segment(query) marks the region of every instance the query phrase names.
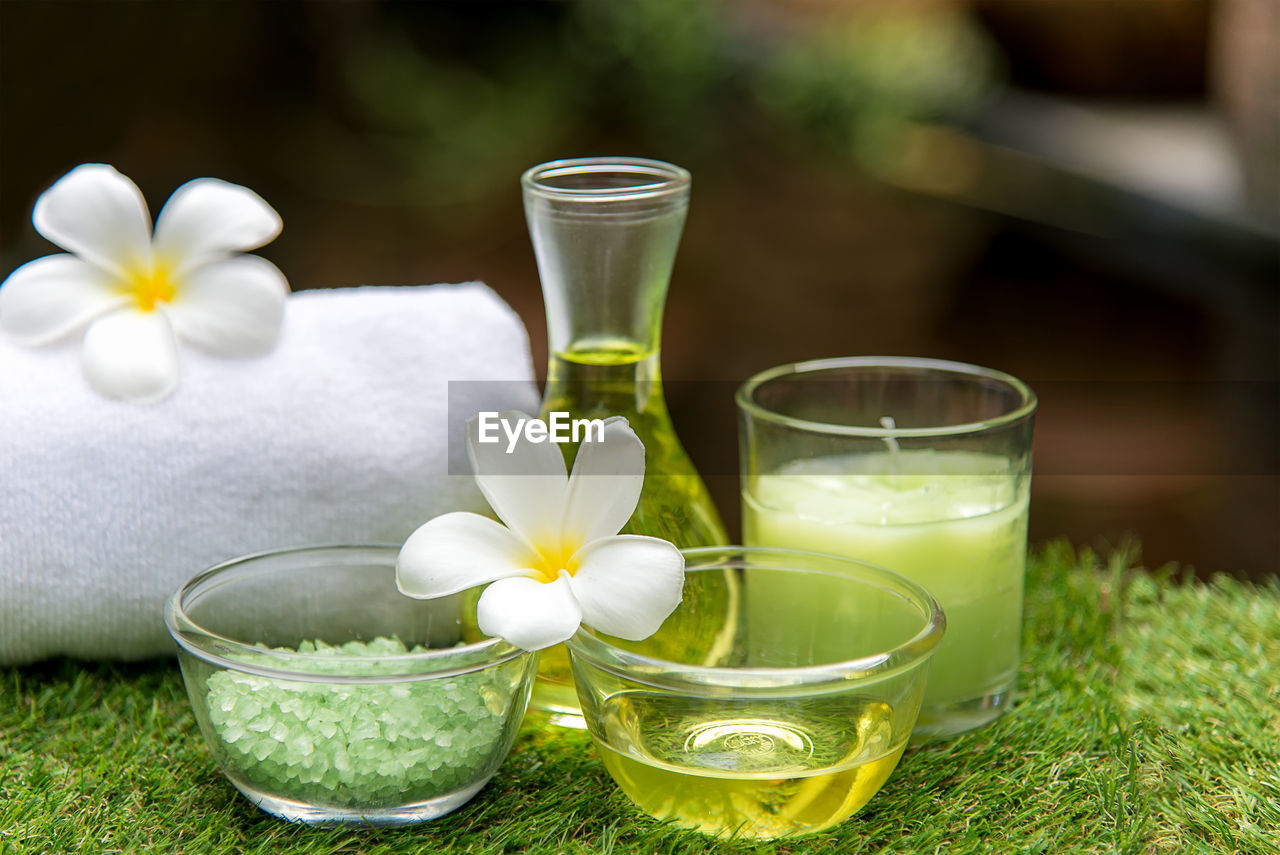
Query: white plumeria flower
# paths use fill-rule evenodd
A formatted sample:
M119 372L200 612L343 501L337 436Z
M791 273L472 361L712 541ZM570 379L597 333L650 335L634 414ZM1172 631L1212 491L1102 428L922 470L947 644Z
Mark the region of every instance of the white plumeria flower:
M134 183L107 164L83 164L65 175L37 198L32 223L41 235L72 253L37 258L14 271L0 286L0 330L23 344L43 345L85 330L81 353L82 368L91 387L106 397L144 401L159 400L174 390L179 378L177 337L219 355L250 357L273 347L282 322L289 285L279 270L264 258L236 253L264 245L280 233L281 219L265 201L247 188L207 177L188 182L173 193L157 219L153 236L147 203Z
M505 443L477 443L477 419L468 423L468 451L479 488L505 526L478 514L457 512L436 517L415 531L402 546L397 567L397 583L402 593L419 598L440 597L490 582L477 603L478 628L526 650L541 649L568 640L583 622L605 633L636 641L654 634L683 598L684 558L671 542L652 537L617 534L637 506L644 477L644 446L623 417L605 419L602 441L582 442L569 477L560 448L552 442L528 442L523 433L510 454ZM527 416L517 412L503 412L500 418L512 424Z

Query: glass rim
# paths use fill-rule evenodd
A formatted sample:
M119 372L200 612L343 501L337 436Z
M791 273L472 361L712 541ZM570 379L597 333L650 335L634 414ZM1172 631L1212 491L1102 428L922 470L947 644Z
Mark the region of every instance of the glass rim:
M945 631L947 619L939 603L924 587L906 577L878 565L833 554L779 547L730 545L680 550L694 573L734 568L750 570L749 556L767 556L771 561L760 568L809 574L879 587L905 599L922 610L921 627L911 638L882 652L846 660L794 667L734 667L691 664L635 653L613 645L581 626L565 643L573 655L581 656L596 667L626 679L659 688L689 693L724 691L743 696L775 696L779 694L815 694L831 688L843 688L877 681L924 664L933 654ZM788 558L831 562L856 569L857 574L785 565Z
M923 357L860 356L820 359L784 364L756 373L738 387L734 397L738 409L758 420L809 432L838 436L877 438L935 437L977 433L1011 425L1032 416L1038 407L1037 396L1026 383L1008 373L968 363ZM910 428L848 425L802 419L774 411L758 403L755 398L757 391L767 384L782 378L850 368L879 368L927 370L975 379L996 381L1010 387L1019 397L1018 405L1007 412L986 420Z
M196 622L184 609L187 598L219 584L219 579L234 570L293 557L350 556L366 555L375 561L390 559L391 567L401 547L392 544L370 543L303 546L259 551L220 562L189 578L166 602L164 620L170 635L183 650L211 664L260 676L304 682L346 683L360 684L398 682L459 676L513 660L530 654L499 637L490 637L467 645L376 657L335 655L322 658L325 665L362 667L367 668L371 661L401 666L378 674L349 674L314 671L316 657L307 653L282 651L260 647L213 631ZM273 664L268 665L242 659L240 655ZM312 670L296 667L308 664Z
M687 190L691 182L689 170L664 161L633 157L584 157L554 160L531 167L521 175L521 184L525 191L547 199L582 203L632 201L653 199ZM547 183L548 179L570 176L601 174L608 173L630 175L653 180L625 186L563 187Z

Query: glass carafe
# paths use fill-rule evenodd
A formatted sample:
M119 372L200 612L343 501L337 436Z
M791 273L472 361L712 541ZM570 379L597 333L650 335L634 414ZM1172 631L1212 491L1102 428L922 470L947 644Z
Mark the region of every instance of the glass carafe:
M629 158L586 158L551 162L531 169L522 176L524 204L539 271L547 314L549 366L541 413L566 412L576 419L624 415L646 447L646 475L639 506L623 532L661 537L683 548L727 543L726 533L707 490L677 438L665 404L659 362L661 324L668 284L689 203L690 175L685 169L658 161ZM545 651L532 705L568 725L581 721L565 649L559 646Z

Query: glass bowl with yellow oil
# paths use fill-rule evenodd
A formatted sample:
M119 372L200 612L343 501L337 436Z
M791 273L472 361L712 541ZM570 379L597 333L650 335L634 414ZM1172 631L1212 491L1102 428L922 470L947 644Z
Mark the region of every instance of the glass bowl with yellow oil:
M846 820L872 798L897 766L920 711L931 657L945 630L945 618L935 599L919 585L886 569L845 558L797 550L732 546L685 550L686 574L682 603L654 636L639 642L624 641L583 627L567 644L579 697L590 734L611 776L640 809L656 818L719 837L769 839L817 832Z

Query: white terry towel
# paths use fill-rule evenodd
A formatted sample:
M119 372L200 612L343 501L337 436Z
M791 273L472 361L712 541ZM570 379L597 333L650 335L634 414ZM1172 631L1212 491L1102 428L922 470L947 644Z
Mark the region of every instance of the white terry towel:
M87 658L139 658L173 651L162 621L163 603L185 580L214 563L255 551L307 544L401 542L423 521L450 510L485 508L466 462L463 425L476 411L514 409L536 412L538 405L526 332L516 315L487 287L473 284L364 288L298 292L289 297L281 337L272 353L253 359L223 359L182 347L182 378L174 394L158 404L142 405L103 399L89 389L79 370L79 343L26 349L0 337L0 663L21 663L61 654Z

